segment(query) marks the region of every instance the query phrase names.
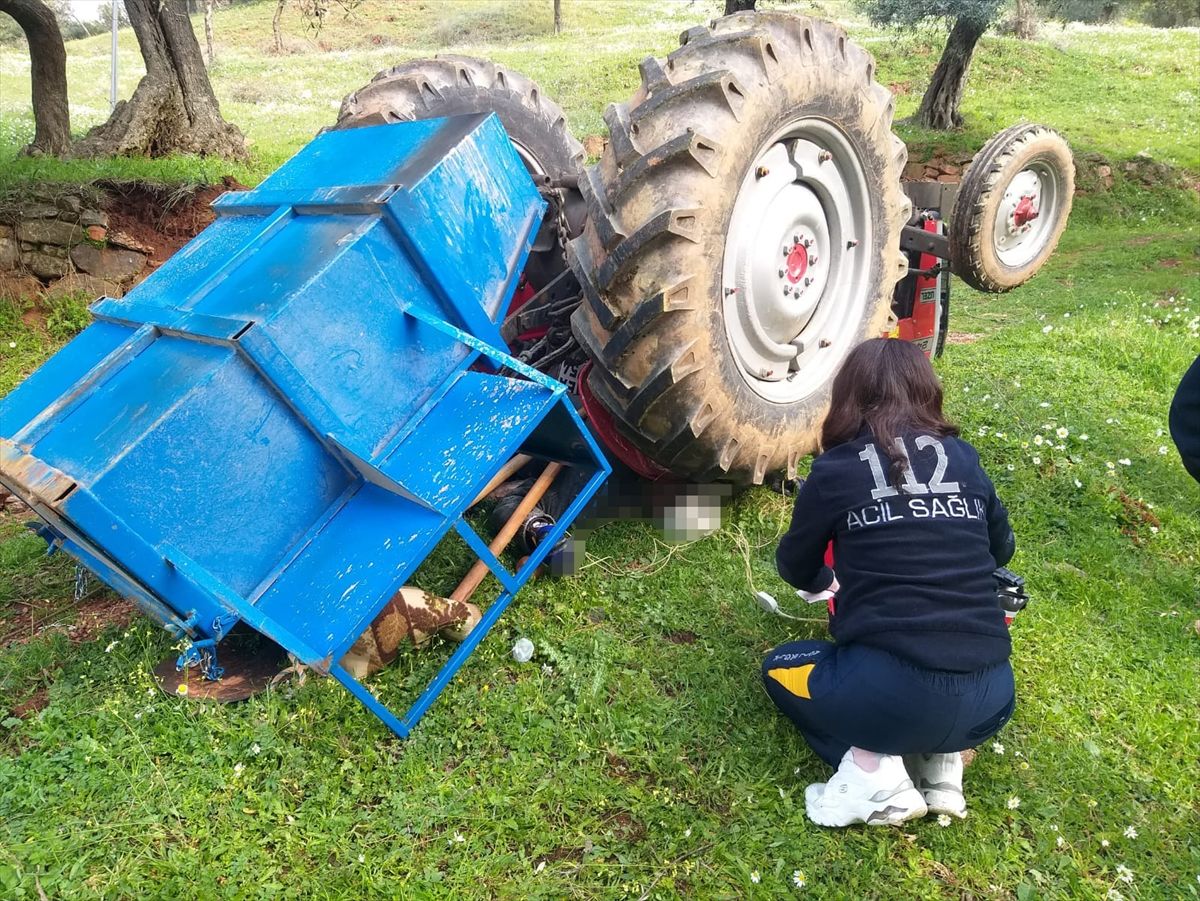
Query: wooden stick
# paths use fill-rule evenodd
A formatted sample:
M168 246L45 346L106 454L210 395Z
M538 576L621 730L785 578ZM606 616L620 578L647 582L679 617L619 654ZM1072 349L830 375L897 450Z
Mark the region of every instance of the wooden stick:
M478 504L532 459L528 454L518 454L505 464L480 492L472 502L471 508Z
M563 466L556 462L550 462L531 487L528 493L489 545L489 550L498 557L522 526L530 513L544 495ZM480 560L474 564L462 581L450 596L450 601L467 601L489 572L487 564Z

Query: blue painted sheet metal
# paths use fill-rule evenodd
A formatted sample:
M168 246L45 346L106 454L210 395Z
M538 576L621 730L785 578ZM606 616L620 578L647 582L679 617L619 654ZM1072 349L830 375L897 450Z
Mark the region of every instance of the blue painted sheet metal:
M0 481L32 504L63 548L177 634L207 643L220 639L239 618L345 684L354 683L336 662L451 528L465 529L462 517L477 492L514 453L527 449L595 472L584 493L591 497L608 468L559 384L501 353L497 319L508 304L545 207L494 115L338 131L320 136L255 190L219 200L217 221L126 297L94 304L97 321L0 403ZM509 574L488 554L505 591L469 647L473 647L533 569ZM426 707L405 716L380 715L404 735ZM517 378L472 369L481 355ZM443 670L443 683L469 654L460 649ZM350 687L375 713L384 709L359 686Z

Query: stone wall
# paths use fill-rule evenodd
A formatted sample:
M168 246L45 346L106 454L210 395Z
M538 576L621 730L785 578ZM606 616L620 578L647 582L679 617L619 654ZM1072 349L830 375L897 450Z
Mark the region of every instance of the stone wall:
M33 275L44 283L81 274L115 285L126 285L136 279L147 266L146 249L132 239L110 230L108 216L102 208L103 194L89 187L68 188L47 186L0 198L0 273L6 271Z

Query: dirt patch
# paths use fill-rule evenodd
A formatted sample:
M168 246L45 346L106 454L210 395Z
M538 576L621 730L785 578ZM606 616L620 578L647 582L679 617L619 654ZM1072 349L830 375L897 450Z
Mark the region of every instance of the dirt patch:
M106 182L101 184L109 198L107 205L110 235L119 234L123 244L146 254L148 265L143 275L147 275L215 220L215 214L211 208L212 201L227 191L245 190L245 186L226 175L220 184L200 186L159 186L141 182Z
M616 838L629 843L640 843L645 836L647 831L646 826L624 810L613 814L605 821L605 825L611 828Z
M695 643L697 636L694 632L684 630L669 633L665 636L666 640L672 643L689 645Z
M74 643L93 641L109 627L125 628L134 617L136 610L133 604L105 590L76 607L68 598L46 599L33 602L15 600L8 603L0 622L6 633L0 636L0 647L12 647L26 643L35 638L56 632L63 633ZM74 610L76 615L72 622L65 622Z
M40 281L33 276L10 273L0 273L0 300L6 300L19 302L27 300L41 298L43 287Z
M1181 262L1178 258L1165 258L1158 261L1157 266L1165 268L1175 268L1179 266Z
M1113 486L1108 488L1108 493L1116 498L1121 503L1122 513L1117 518L1121 534L1130 539L1132 543L1139 547L1144 546L1146 539L1143 534L1144 529L1156 532L1161 528L1161 522L1144 499L1133 497L1120 488Z
M637 781L652 787L657 784L657 778L653 774L640 772L633 768L626 759L610 752L605 757L606 767L613 776L622 781Z
M585 137L582 142L583 147L586 154L589 158L599 158L603 152L607 142L603 136L598 134L593 134Z
M29 715L39 712L48 705L48 691L47 687L40 687L23 701L15 705L11 712L12 716L22 719Z
M946 338L947 343L953 345L961 345L972 344L984 337L980 334L975 333L953 332L948 332Z
M912 85L910 81L902 81L889 83L888 88L891 93L895 96L905 96L912 92Z

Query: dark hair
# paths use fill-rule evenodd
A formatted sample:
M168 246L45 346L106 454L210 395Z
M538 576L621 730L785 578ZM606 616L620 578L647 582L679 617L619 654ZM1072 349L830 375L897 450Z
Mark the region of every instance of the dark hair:
M865 341L848 355L833 382L831 408L823 423L821 441L824 451L852 440L866 427L874 437L880 450L890 461L889 477L893 486L898 488L907 467L906 457L896 452L896 439L907 432L920 432L942 437L959 435L959 428L945 418L942 411L943 392L941 384L924 352L913 343L898 339L878 338Z

